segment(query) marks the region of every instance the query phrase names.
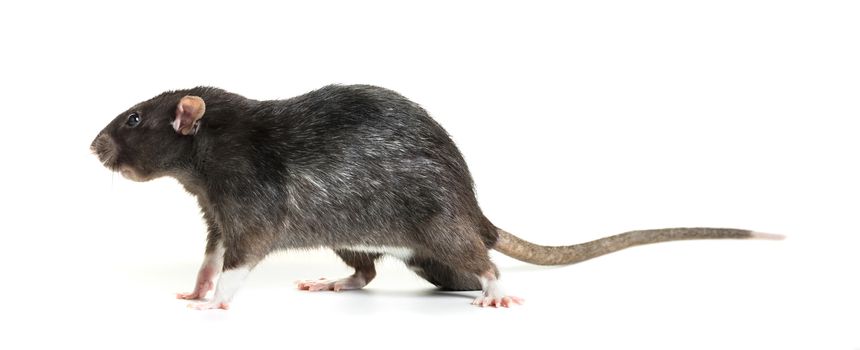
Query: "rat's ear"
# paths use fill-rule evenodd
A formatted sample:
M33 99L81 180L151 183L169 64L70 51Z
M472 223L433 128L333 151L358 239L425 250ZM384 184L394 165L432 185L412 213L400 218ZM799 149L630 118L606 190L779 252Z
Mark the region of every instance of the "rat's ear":
M179 102L176 108L175 118L172 124L175 131L183 135L196 134L198 127L198 122L203 116L205 112L205 103L203 99L197 96L184 96Z

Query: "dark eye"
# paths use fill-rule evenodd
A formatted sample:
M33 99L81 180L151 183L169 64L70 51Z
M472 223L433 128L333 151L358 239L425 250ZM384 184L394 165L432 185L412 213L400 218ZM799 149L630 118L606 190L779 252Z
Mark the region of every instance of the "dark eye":
M141 121L141 118L138 113L137 114L136 112L129 115L127 121L126 120L126 125L133 128L139 125Z

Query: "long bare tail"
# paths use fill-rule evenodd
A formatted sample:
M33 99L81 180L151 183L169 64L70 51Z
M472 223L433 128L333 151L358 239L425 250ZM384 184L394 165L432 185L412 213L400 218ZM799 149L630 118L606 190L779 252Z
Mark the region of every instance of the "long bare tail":
M633 231L611 236L580 244L565 246L543 246L526 241L497 227L499 238L494 248L506 255L525 262L540 265L563 265L576 263L634 246L668 241L702 239L761 239L780 240L785 238L781 235L762 233L747 230L720 228L675 228Z

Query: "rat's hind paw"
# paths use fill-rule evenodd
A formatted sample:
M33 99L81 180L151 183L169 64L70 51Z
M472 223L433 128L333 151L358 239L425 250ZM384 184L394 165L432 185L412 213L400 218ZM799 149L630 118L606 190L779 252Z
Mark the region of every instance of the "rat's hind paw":
M482 307L503 307L507 308L513 305L521 305L524 303L524 299L518 297L512 296L495 297L489 296L482 296L475 299L471 304Z
M313 280L297 281L296 283L299 290L312 291L336 291L360 289L366 285L366 283L363 278L354 275L349 277L338 280L332 280L321 278L318 280Z

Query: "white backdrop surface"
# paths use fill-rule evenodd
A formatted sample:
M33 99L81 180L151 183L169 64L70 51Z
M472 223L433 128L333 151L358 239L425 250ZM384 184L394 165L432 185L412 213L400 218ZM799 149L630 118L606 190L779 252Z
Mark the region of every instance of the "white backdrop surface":
M2 242L0 246L2 349L87 346L94 348L340 348L541 347L595 349L860 349L860 265L858 95L860 91L860 11L853 1L774 1L426 2L250 2L234 3L149 1L136 3L77 1L0 4L0 95L2 99ZM671 243L637 248L568 267L539 268L493 253L508 290L527 299L525 306L507 310L478 309L468 303L477 293L439 294L395 260L385 261L376 280L362 292L309 294L293 289L292 280L350 273L330 251L286 252L271 256L253 272L228 311L191 311L172 294L192 288L206 233L194 200L171 178L136 184L104 170L87 148L98 131L119 112L164 90L213 85L257 99L288 98L330 83L367 83L394 89L424 106L453 136L470 165L485 214L499 226L539 244L571 244L633 229L685 226L739 227L788 235L783 242L720 241Z

